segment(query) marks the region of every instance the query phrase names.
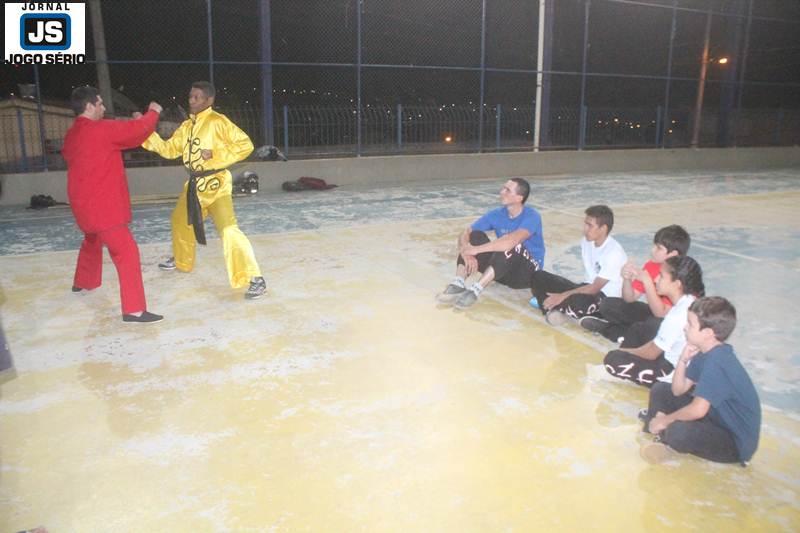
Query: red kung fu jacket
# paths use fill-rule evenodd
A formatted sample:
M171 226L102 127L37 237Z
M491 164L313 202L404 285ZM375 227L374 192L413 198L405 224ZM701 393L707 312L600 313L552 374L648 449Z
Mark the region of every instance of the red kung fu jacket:
M121 150L138 147L153 132L160 114L150 110L139 119L127 120L92 120L79 116L67 132L63 145L62 154L67 163L67 191L69 202L79 228L85 233L96 233L131 222L130 196L122 158Z

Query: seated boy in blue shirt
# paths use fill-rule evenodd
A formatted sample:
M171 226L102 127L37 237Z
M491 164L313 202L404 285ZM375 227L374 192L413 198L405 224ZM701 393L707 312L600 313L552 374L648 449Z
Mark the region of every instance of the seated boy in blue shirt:
M458 240L459 252L455 279L437 296L438 301L464 309L475 303L488 284L495 281L515 289L530 288L533 273L542 268L545 252L541 216L535 209L524 205L530 193L530 184L522 178L513 178L505 182L500 192L501 207L491 210L462 232ZM476 271L482 276L467 289L466 279ZM493 231L497 238L491 241L487 234L488 230Z
M739 361L730 345L724 343L736 326L736 310L729 301L720 297L705 297L696 300L690 307L686 329L687 344L680 357L671 384L659 382L651 389L648 410L642 414L645 430L658 436L656 441L642 446L640 455L649 462L659 462L670 457L672 451L691 454L716 462L746 464L757 450L761 421L761 410L759 398L750 377Z

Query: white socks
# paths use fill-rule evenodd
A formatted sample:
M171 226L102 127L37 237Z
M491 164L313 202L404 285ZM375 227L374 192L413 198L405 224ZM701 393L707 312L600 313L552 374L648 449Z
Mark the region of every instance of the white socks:
M484 289L482 286L480 286L476 281L470 288L470 290L474 292L476 296L480 296L480 295Z

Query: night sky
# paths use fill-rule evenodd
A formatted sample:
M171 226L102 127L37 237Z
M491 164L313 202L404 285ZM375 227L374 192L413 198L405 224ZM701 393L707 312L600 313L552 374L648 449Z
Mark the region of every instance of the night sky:
M481 67L481 0L362 0L362 97L365 105L477 103L480 87L480 72L466 69ZM143 108L152 98L167 106L184 102L191 81L209 78L209 47L206 0L118 0L102 3L112 85ZM356 61L357 39L356 0L271 0L273 62L289 64L273 66L274 104L348 104L356 98ZM667 72L672 10L605 0L591 0L588 67L587 102L589 106L655 107L664 103L665 80L608 76L612 74L663 77ZM753 15L781 20L753 20L745 80L795 85L748 85L743 98L743 106L800 108L800 22L800 0L755 0ZM486 66L491 70L487 72L485 91L487 104L530 105L535 96L535 74L523 70L536 70L538 1L530 0L487 0L486 33ZM212 6L214 79L219 91L218 103L229 106L261 104L259 15L258 0L215 0ZM552 105L575 108L579 105L585 0L555 0ZM672 82L672 106L690 107L696 90L706 15L696 12L678 11L671 76L691 79ZM744 19L715 15L711 29L712 57L732 57L728 67L712 64L708 75L707 104L719 103L725 77L736 70L737 31L743 43ZM66 100L73 85L96 82L93 63L82 66L40 66L43 97L47 100ZM0 77L0 98L18 92L17 84L34 82L33 68L3 65ZM746 13L748 0L678 0L679 7ZM390 65L439 66L453 69L397 69ZM87 29L87 55L94 59L92 35ZM673 0L642 0L647 3L671 6ZM346 65L310 66L301 63L342 63Z

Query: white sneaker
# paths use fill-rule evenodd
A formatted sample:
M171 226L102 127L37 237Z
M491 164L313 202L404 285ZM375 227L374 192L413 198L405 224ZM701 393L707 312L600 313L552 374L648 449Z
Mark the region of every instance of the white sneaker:
M552 326L560 326L567 322L569 318L566 314L560 311L556 310L549 310L546 315L546 322Z
M245 294L245 299L258 299L266 293L266 283L263 277L256 277L251 281L248 289Z
M176 265L174 257L170 257L158 264L159 269L166 271L171 271L176 269Z

